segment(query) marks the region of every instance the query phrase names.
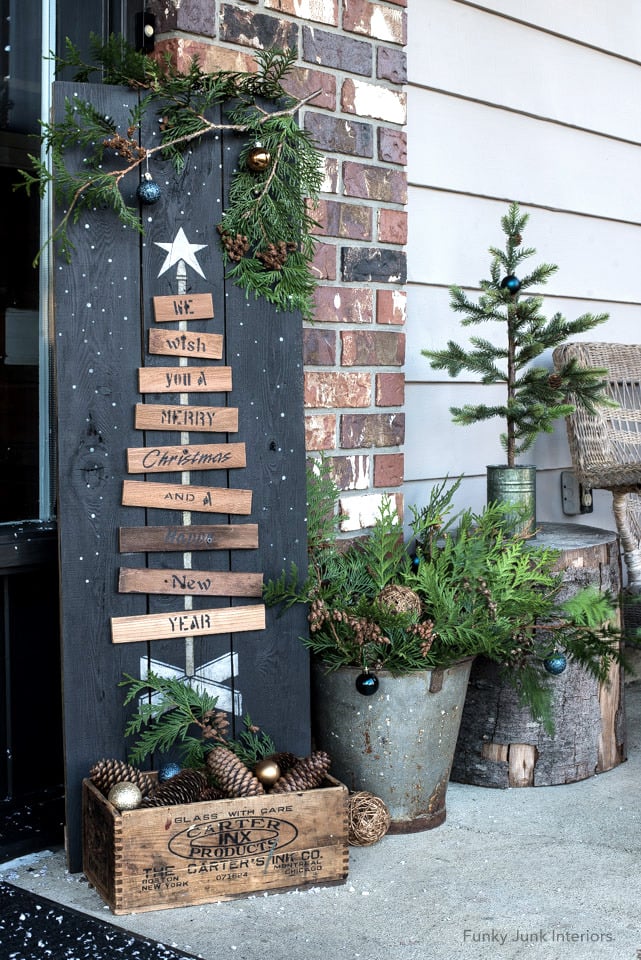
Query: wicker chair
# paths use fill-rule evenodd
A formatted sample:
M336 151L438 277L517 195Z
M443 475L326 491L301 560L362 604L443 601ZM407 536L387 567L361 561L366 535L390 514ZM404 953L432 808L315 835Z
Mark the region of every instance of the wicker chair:
M603 489L612 491L614 518L621 543L628 574L628 585L632 593L641 593L641 556L639 526L639 511L641 488L641 345L592 342L576 342L557 347L552 356L557 370L574 357L581 366L607 369L607 392L617 407L601 406L596 416L579 407L566 419L567 433L574 472L585 489Z

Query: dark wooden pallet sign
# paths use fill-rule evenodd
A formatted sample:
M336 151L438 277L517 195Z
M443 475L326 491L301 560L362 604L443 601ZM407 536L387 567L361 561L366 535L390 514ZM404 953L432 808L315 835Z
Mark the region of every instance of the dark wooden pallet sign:
M122 502L123 506L136 506L199 512L247 515L251 513L252 491L239 489L177 484L123 480Z
M120 593L139 593L196 596L209 596L258 597L262 596L263 580L263 573L238 573L201 570L121 568L119 572L118 589Z
M210 319L214 317L213 299L211 293L203 293L201 294L181 295L173 296L169 295L153 297L154 316L155 322L166 322L182 320Z
M164 431L173 430L200 432L238 432L238 409L231 407L208 407L185 405L163 405L139 403L135 405L135 429Z
M223 354L223 338L222 334L188 333L183 331L155 329L151 328L149 332L148 343L148 353L155 355L163 355L183 357L194 357L200 359L221 359Z
M138 372L139 388L140 393L158 393L226 392L232 390L232 376L231 367L224 366L216 367L189 366L167 367L162 367L141 367Z
M259 630L265 629L265 608L262 603L247 606L231 607L192 611L181 610L169 613L111 618L112 643L141 642L174 638L210 635Z
M131 527L121 527L119 531L119 548L122 553L136 552L185 551L240 549L256 549L258 545L258 524L242 524L240 525L206 525Z
M149 473L241 468L246 466L245 443L233 443L229 444L199 444L165 447L127 448L127 468L130 473Z

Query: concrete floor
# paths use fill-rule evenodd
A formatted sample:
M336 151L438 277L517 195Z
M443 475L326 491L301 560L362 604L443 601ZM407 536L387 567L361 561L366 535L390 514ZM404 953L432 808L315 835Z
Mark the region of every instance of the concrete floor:
M81 874L67 874L62 851L48 851L0 866L0 878L164 944L208 960L224 956L245 960L496 960L636 960L641 957L641 680L626 686L628 726L628 760L605 774L565 786L496 790L452 783L448 786L446 823L432 831L404 836L388 836L368 848L350 847L350 875L345 885L267 896L260 895L230 902L114 917Z

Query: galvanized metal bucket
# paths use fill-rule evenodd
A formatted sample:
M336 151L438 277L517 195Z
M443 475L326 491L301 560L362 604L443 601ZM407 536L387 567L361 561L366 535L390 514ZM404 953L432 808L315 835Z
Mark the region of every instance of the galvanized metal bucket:
M468 658L444 670L422 671L398 677L384 671L377 671L379 686L375 694L363 697L354 686L361 669L346 667L328 673L324 664L314 663L312 668L313 728L316 749L327 750L332 760L331 773L352 791L368 791L383 800L391 815L390 833L413 832L433 828L444 822L446 815L445 800L473 658Z
M508 519L512 520L515 533L534 535L536 528L536 466L530 465L521 465L513 467L502 465L488 465L486 469L487 473L487 502L509 503L514 505L514 514L508 514Z

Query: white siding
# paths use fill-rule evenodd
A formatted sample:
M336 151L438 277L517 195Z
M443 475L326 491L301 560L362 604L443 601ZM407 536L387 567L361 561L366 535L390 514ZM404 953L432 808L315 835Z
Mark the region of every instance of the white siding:
M541 291L548 316L558 311L571 319L585 312L610 314L607 322L582 338L638 343L641 324L641 5L635 0L619 0L615 10L610 0L496 0L483 4L460 0L408 0L408 149L409 197L406 462L406 503L421 507L436 481L465 474L457 505L480 508L485 501L485 466L505 461L497 439L504 425L498 420L467 427L452 425L449 407L477 400L482 389L488 403L499 388L479 386L467 374L451 381L443 371L434 371L420 350L444 347L448 338L464 343L466 333L449 307L449 286L457 283L476 295L480 278L489 277L490 245L504 246L500 220L512 199L531 215L524 241L538 251L530 263L555 262L560 270ZM542 435L521 462L537 463L538 519L584 523L614 529L610 494L596 493L594 513L571 518L562 513L560 473L571 464L562 421L552 435ZM499 339L502 331L476 328L475 332Z

